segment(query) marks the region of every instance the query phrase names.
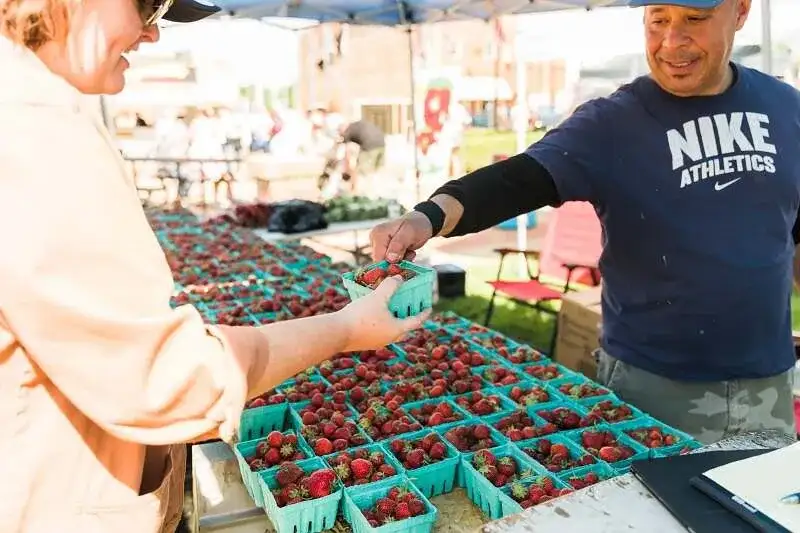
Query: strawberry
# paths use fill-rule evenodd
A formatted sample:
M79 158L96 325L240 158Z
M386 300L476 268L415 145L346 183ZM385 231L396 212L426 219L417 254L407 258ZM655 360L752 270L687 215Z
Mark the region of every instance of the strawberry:
M327 469L325 470L319 470L312 472L308 478L309 490L309 495L312 499L321 498L330 495L332 486L336 478L332 470Z
M333 445L329 439L323 437L316 440L314 444L314 452L317 456L321 456L328 455L333 453L334 449Z
M396 503L395 501L389 498L380 498L376 503L375 507L377 511L385 515L392 515L394 511Z
M284 487L296 483L299 479L303 477L303 471L295 463L287 462L280 466L276 475L276 480L279 486Z
M396 504L394 511L394 515L395 519L400 520L406 519L412 517L409 507L408 503L404 502L401 502Z
M266 439L270 447L275 448L280 448L283 443L283 434L279 431L273 431L268 434L267 439Z
M369 478L372 474L373 466L371 462L365 459L355 459L350 463L350 468L355 479L365 479Z

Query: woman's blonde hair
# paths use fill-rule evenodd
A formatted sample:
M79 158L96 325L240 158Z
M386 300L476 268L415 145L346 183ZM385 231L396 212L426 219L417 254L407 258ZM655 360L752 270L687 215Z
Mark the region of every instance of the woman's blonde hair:
M0 0L0 33L9 38L16 43L27 47L34 51L47 42L53 40L61 40L67 36L70 14L74 6L79 0Z

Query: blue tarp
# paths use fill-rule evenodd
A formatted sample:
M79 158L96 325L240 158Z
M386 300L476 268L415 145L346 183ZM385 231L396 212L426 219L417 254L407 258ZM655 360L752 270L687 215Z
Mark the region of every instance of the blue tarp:
M477 19L489 20L498 15L536 13L569 9L586 9L627 5L627 0L409 0L402 1L394 0L213 0L225 13L238 17L256 18L273 17L286 17L308 19L323 22L343 22L353 24L380 25L391 26L411 24L421 24L452 20Z

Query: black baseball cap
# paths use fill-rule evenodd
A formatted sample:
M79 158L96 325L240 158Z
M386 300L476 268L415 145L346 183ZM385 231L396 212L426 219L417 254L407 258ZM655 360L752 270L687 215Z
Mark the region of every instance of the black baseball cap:
M221 9L206 0L156 0L154 1L162 7L160 9L163 14L160 18L173 22L182 23L186 23L199 21L219 12Z

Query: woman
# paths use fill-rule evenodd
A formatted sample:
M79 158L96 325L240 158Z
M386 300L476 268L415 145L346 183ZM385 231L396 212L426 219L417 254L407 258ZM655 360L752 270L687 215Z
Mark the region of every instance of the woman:
M215 10L188 0L165 4L133 0L0 0L0 217L4 245L0 263L0 532L17 533L152 533L174 530L181 513L184 442L217 436L232 439L245 401L338 351L360 350L382 346L420 324L423 317L401 321L390 316L386 302L399 281L388 281L373 294L334 314L259 327L207 327L190 305L172 311L168 302L174 284L164 256L143 214L134 187L89 95L120 92L124 86L125 52L159 39L156 21L163 16L179 21L193 21Z

